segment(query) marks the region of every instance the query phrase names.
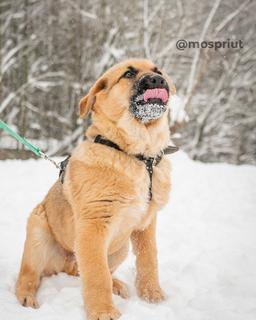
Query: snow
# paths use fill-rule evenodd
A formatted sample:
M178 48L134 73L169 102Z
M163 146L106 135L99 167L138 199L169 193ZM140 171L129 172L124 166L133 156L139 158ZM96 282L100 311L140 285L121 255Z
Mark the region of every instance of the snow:
M136 295L134 286L135 270L132 252L117 272L117 276L129 285L132 297L126 301L114 295L114 302L123 315L121 319L126 320L144 319L153 320L163 319L178 320L256 320L256 166L236 166L224 164L205 164L192 161L182 151L172 156L173 170L173 188L169 205L159 214L157 235L158 239L159 269L161 284L168 297L166 301L158 305L148 304L140 300ZM20 161L0 161L0 174L1 180L0 197L1 201L0 224L0 319L18 320L42 319L47 320L85 319L81 291L80 279L63 274L44 279L38 293L38 298L41 308L36 310L25 308L19 305L14 294L14 286L19 268L25 235L26 220L30 211L42 198L57 176L56 169L47 162L34 160Z

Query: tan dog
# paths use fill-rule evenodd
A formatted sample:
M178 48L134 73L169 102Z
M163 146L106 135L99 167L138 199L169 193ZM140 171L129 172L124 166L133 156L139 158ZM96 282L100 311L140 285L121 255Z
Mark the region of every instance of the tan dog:
M108 70L94 85L80 103L80 116L85 117L91 110L93 121L86 134L87 140L74 149L65 172L64 183L57 181L50 190L46 197L33 211L28 220L27 234L21 268L16 286L16 295L23 306L39 307L35 297L42 276L63 272L73 275L80 275L83 287L83 293L88 319L116 319L121 315L113 305L112 292L125 298L129 296L125 283L112 278L112 274L127 255L130 238L136 258L137 275L136 284L138 295L149 302L159 302L165 297L160 287L158 277L156 240L155 242L156 214L167 202L170 186L170 167L167 159L160 157L159 162L153 169L152 190L149 171L141 158L158 157L169 143L169 131L167 117L167 102L170 95L176 91L166 74L159 71L152 62L147 60L133 59L117 65ZM94 141L96 136L103 137L108 144Z

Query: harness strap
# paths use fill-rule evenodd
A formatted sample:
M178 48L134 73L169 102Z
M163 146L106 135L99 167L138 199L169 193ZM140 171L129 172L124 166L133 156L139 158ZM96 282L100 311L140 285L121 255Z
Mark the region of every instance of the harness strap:
M111 141L104 138L101 135L97 135L94 140L95 143L99 143L113 148L119 151L123 151L118 145Z
M160 161L161 161L164 154L170 154L175 152L178 151L178 147L174 146L169 146L166 148L159 154L155 157L146 157L142 154L135 155L136 158L144 163L148 172L150 180L149 189L149 201L153 200L152 199L152 183L153 171L153 167L158 165ZM119 146L111 141L104 138L100 135L96 135L94 142L102 144L113 148L119 151L125 152L119 147Z
M66 168L70 157L71 157L71 155L67 155L69 156L61 162L60 161L60 166L59 177L61 181L62 185L64 183L65 171Z
M136 158L144 163L150 179L149 190L149 201L153 200L152 199L152 187L153 167L157 166L162 159L164 154L170 154L175 152L179 150L179 148L175 146L169 146L166 148L159 154L155 157L146 157L142 154L135 155L135 159ZM104 138L100 135L97 135L94 140L94 143L98 143L115 149L119 151L124 152L117 144L109 140ZM61 167L59 175L60 179L62 183L64 182L65 170L69 160L70 156L70 154L65 160L60 163L60 167Z
M153 167L155 166L161 161L162 157L158 159L157 163L155 162L155 158L151 157L149 157L147 158L142 155L137 155L136 158L144 163L148 172L150 180L149 189L149 201L152 200L152 183L153 171Z

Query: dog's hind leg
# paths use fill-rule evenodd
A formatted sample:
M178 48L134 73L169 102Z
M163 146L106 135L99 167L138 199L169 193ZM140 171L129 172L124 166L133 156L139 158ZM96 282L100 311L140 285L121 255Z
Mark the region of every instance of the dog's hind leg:
M52 235L48 224L43 205L39 204L33 211L28 220L27 228L27 232L20 272L18 278L16 285L16 295L21 304L24 306L36 308L39 307L36 297L36 293L40 283L41 277L44 275L49 275L63 271L65 263L65 256L62 249L60 247L56 242Z
M115 273L114 272L120 264L124 261L128 254L129 248L129 241L127 241L119 250L111 255L108 256L108 262L111 273ZM129 290L126 284L122 281L114 277L112 277L112 284L113 282L112 289L113 293L120 296L125 299L129 297L130 295Z
M126 284L122 281L116 278L114 278L112 279L113 283L113 287L112 290L115 295L118 295L124 299L126 299L130 297L129 289L128 288Z

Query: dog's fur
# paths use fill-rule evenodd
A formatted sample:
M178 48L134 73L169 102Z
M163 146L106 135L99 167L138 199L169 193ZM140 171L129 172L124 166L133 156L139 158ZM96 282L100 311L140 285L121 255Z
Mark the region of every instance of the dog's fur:
M87 139L74 149L68 164L63 185L58 180L52 187L46 197L33 211L29 218L21 268L16 286L16 295L23 306L39 307L35 296L42 276L55 274L63 271L73 275L80 275L82 281L83 293L88 319L116 319L121 315L113 305L112 292L128 298L128 291L124 283L116 279L112 279L112 273L127 256L130 238L136 258L137 276L136 283L138 295L144 299L153 302L160 302L164 297L158 281L156 240L155 242L156 213L167 203L170 186L170 168L168 160L164 158L154 169L153 177L152 200L148 202L149 176L144 163L135 158L134 154L143 154L147 156L155 156L169 144L169 132L166 112L158 119L145 124L137 120L129 111L130 98L132 94L134 79L120 78L130 65L140 70L136 78L147 73L153 73L154 66L151 61L140 59L132 59L114 66L103 75L80 102L80 116L85 117L91 110L92 114L92 124L86 132ZM99 134L118 144L124 152L93 142L94 137ZM169 85L170 96L176 90L167 75L163 75Z

